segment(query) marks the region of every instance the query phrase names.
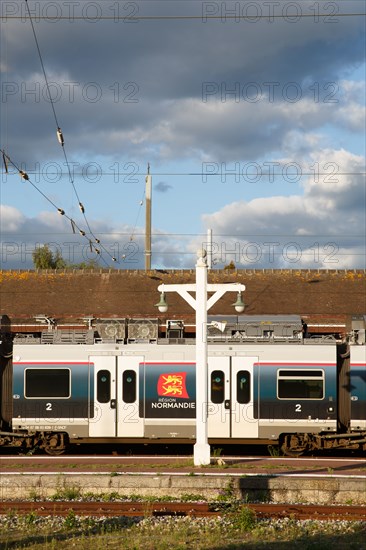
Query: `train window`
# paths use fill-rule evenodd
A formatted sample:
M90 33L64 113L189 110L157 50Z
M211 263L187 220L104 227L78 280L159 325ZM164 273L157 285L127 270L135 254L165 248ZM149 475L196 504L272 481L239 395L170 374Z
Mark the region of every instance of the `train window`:
M237 402L241 404L245 404L249 403L250 399L250 373L247 371L238 371L237 376Z
M126 403L134 403L136 400L136 375L135 371L131 370L126 370L123 374L123 401Z
M25 369L25 398L54 398L58 399L70 397L70 369L59 369L55 368L49 369L33 369Z
M99 403L108 403L111 398L111 376L109 371L105 370L100 370L97 374L97 399Z
M223 403L224 399L224 375L223 371L216 370L211 373L211 399L212 403L218 404Z
M294 370L278 370L277 387L278 389L277 394L279 399L324 399L324 371L320 370Z

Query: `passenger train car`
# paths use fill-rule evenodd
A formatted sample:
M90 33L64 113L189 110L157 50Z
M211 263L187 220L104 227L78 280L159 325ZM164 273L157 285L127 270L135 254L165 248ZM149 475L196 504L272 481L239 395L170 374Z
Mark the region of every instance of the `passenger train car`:
M62 454L70 444L97 443L195 443L196 416L205 412L196 410L196 376L194 340L157 338L152 341L124 341L105 342L101 339L79 344L44 344L27 339L25 343L3 346L1 365L1 418L0 445L17 446L22 450L40 448L51 454ZM350 343L300 338L297 330L275 338L266 323L253 337L253 330L232 331L229 335L208 335L208 437L211 444L243 444L250 443L279 445L285 455L296 456L315 449L349 448L366 450L366 349L363 331L355 332Z

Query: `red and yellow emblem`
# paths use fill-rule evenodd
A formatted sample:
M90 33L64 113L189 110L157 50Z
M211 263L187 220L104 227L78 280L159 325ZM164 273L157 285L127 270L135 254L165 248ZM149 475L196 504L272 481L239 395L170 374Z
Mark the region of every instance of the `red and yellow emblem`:
M189 398L186 388L186 372L181 372L177 373L169 373L160 375L158 381L157 387L157 391L159 396L168 397L185 398Z

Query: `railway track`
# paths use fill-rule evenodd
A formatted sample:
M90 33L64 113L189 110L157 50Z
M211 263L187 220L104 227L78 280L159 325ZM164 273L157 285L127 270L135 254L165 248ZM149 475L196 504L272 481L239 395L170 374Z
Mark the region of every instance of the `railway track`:
M2 501L0 505L0 515L15 513L21 515L32 513L42 516L56 515L67 516L71 511L77 515L117 517L115 516L128 516L132 517L145 516L188 516L199 517L218 516L234 510L221 504L208 503L168 502L90 502L60 501L56 502L46 501L33 502L21 501ZM258 518L279 518L290 517L295 519L366 521L366 506L345 505L329 506L293 504L254 504L250 503L244 505L252 510Z

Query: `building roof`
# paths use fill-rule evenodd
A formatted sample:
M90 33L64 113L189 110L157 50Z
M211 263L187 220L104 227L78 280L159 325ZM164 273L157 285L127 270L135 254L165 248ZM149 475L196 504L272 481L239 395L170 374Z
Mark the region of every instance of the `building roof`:
M160 284L182 284L195 282L195 270L152 270L147 272L140 270L69 270L59 271L34 271L0 271L0 314L9 316L12 324L28 324L34 322L34 316L42 314L55 319L58 323L83 324L80 320L87 317L100 318L159 318L163 324L168 319L182 319L188 324L194 325L195 313L177 293L170 293L166 296L170 307L167 313L161 314L154 305L160 300L157 288ZM366 314L366 270L211 270L208 274L208 283L243 283L246 287L243 297L246 306L244 315L300 315L307 324L322 325L347 325L349 330L351 316ZM237 297L231 293L227 293L210 309L210 315L229 315L235 313L232 304Z

